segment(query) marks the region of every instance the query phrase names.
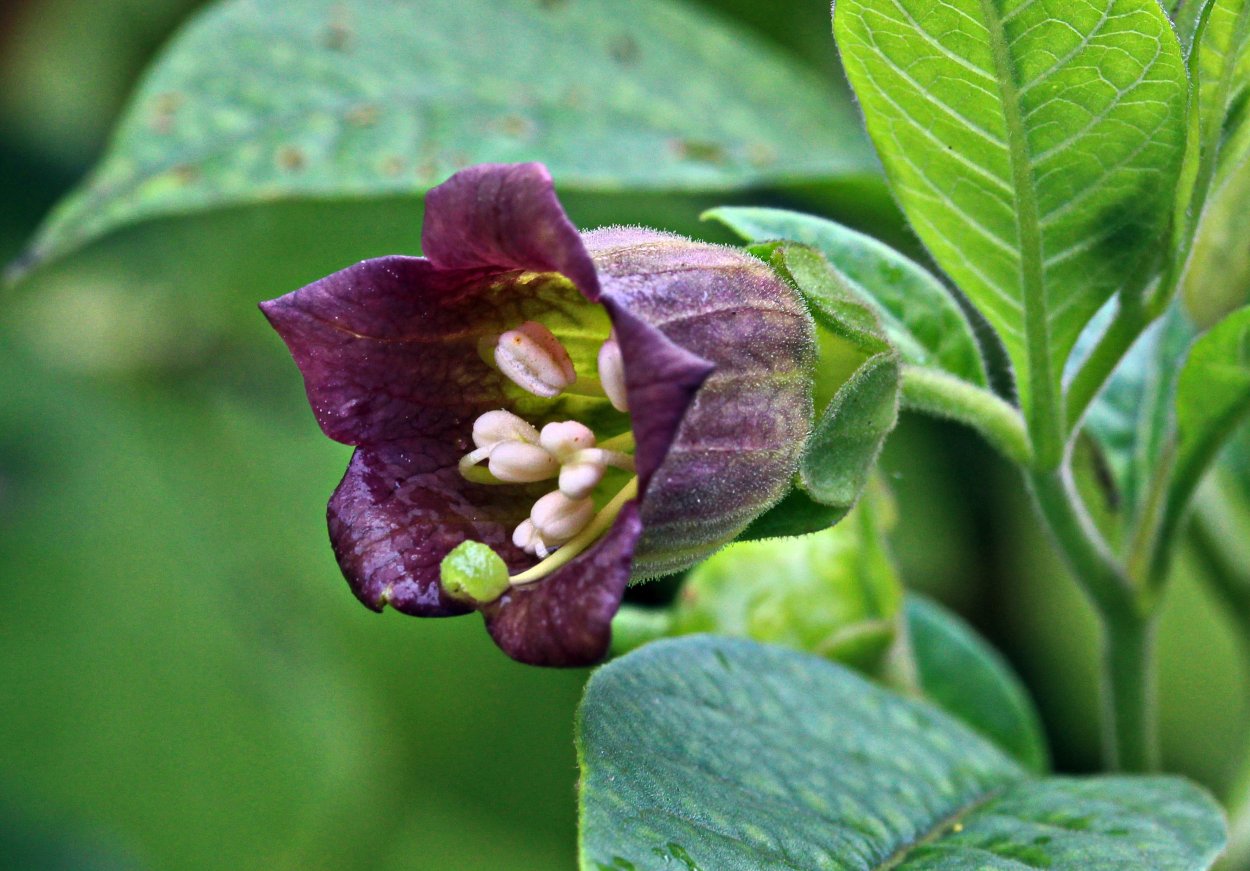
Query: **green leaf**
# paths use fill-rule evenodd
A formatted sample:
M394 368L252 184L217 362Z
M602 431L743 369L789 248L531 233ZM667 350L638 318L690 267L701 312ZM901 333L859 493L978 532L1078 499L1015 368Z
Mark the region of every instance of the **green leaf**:
M910 593L905 606L910 640L922 690L927 698L996 744L1029 770L1038 773L1047 770L1049 755L1039 716L1024 687L998 652L957 616L936 603Z
M745 207L723 207L704 212L704 219L717 220L751 242L786 239L812 246L828 259L850 293L872 304L887 334L907 363L940 367L979 386L987 385L985 366L977 340L957 301L942 283L927 270L885 244L827 219L778 209Z
M1194 328L1179 306L1173 305L1165 316L1148 329L1119 364L1103 391L1091 406L1085 420L1085 430L1099 447L1099 455L1088 459L1093 463L1105 462L1116 519L1110 531L1113 539L1120 540L1130 524L1136 522L1166 453L1172 449L1175 436L1174 411L1179 364L1195 334Z
M1197 25L1195 51L1191 65L1197 85L1198 112L1202 135L1202 148L1205 160L1215 161L1224 137L1233 132L1229 125L1230 113L1244 102L1250 85L1250 3L1245 0L1209 0L1203 9ZM1240 111L1234 121L1242 122Z
M867 482L886 438L897 423L901 372L898 357L893 351L870 357L837 392L814 429L800 463L799 478L804 491L818 503L849 509L857 501Z
M1196 46L1190 58L1190 71L1198 86L1193 97L1199 117L1191 159L1195 164L1195 190L1186 209L1186 228L1190 234L1189 247L1182 252L1186 259L1181 291L1187 307L1201 327L1209 326L1250 299L1250 246L1244 245L1242 222L1245 200L1250 194L1250 124L1246 124L1250 87L1250 3L1245 0L1207 0L1196 23Z
M1173 23L1182 47L1187 55L1190 54L1201 14L1204 8L1209 5L1210 0L1168 0L1165 6Z
M1177 447L1175 479L1179 486L1190 491L1250 409L1250 306L1228 316L1194 343L1177 380L1176 399Z
M290 199L364 199L419 194L467 163L543 159L564 188L571 190L729 190L762 184L818 182L873 173L873 159L837 90L749 33L686 5L658 0L606 0L596 3L518 3L513 0L465 0L453 3L396 3L389 0L295 0L274 4L245 0L223 0L199 16L173 41L135 95L103 161L81 189L58 207L23 259L24 269L65 254L110 231L141 220Z
M1250 301L1250 247L1245 240L1245 203L1250 200L1250 125L1244 125L1234 142L1225 150L1224 159L1231 161L1220 168L1203 207L1183 277L1181 292L1186 308L1199 326L1207 328L1232 311ZM1232 162L1234 153L1238 159Z
M936 260L999 332L1015 368L1023 407L1037 435L1041 463L1057 462L1060 377L1065 359L1088 320L1156 248L1168 221L1185 143L1186 71L1177 38L1157 0L1114 0L1054 5L1020 0L838 0L834 30L852 84L899 203Z
M738 640L696 637L653 643L596 671L588 685L579 718L578 750L581 763L581 868L587 871L667 871L674 868L732 871L771 869L978 869L1047 868L1053 871L1109 871L1128 868L1181 871L1209 868L1225 841L1219 809L1203 791L1174 777L1033 778L994 746L937 709L887 692L821 658Z

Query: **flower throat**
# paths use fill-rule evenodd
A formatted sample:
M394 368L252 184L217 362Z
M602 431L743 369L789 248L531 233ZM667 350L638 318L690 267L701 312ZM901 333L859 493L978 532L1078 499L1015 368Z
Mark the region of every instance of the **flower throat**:
M556 488L536 500L529 514L512 532L513 545L540 558L540 562L525 571L509 576L502 559L483 543L467 540L446 556L440 569L443 586L451 595L487 602L513 587L537 582L582 553L608 529L624 505L638 494L636 474L596 511L595 497L610 467L634 474L634 440L632 430L600 442L590 427L577 420L553 421L539 428L510 411L499 409L486 412L473 421L472 434L474 449L461 458L458 471L467 481L500 486L555 480ZM527 321L482 347L482 358L521 389L539 398L552 399L564 394L604 399L620 412L628 412L621 351L613 333L602 343L597 356L598 378L579 376L565 347L546 326L536 321Z

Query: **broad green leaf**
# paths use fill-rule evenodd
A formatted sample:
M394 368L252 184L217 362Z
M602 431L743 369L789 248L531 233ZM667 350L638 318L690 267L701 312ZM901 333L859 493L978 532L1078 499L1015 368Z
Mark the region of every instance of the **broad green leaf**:
M1181 780L1168 777L1034 778L994 746L936 708L892 694L821 658L734 639L695 637L656 642L603 667L591 677L581 709L577 741L581 766L581 868L587 871L664 871L675 868L727 871L782 869L837 871L1048 868L1052 871L1108 871L1131 868L1158 871L1196 871L1210 867L1225 840L1219 808L1204 792Z
M1158 0L1085 0L1059 5L1024 0L839 0L835 8L835 33L849 77L899 203L936 260L999 332L1013 363L1024 408L1034 426L1047 427L1057 416L1062 365L1084 325L1154 250L1167 225L1185 142L1186 73L1180 46ZM1058 439L1047 437L1045 451L1054 452Z
M838 391L816 425L800 463L799 477L803 490L813 499L822 504L849 509L856 503L866 484L886 438L897 423L901 372L898 356L891 351L870 357Z
M940 367L981 387L988 383L980 348L965 316L948 289L923 267L883 243L827 219L778 209L743 207L723 207L706 212L702 217L720 222L751 242L784 239L809 245L824 254L851 293L873 305L889 337L907 363Z
M1250 306L1228 316L1194 343L1177 380L1176 399L1177 449L1175 474L1179 485L1191 490L1199 477L1250 410Z
M56 210L24 258L23 268L60 256L116 228L146 219L285 199L370 198L420 194L461 166L482 161L543 160L566 190L728 190L767 183L823 181L873 172L871 156L837 90L749 33L682 3L657 0L605 0L595 3L462 0L456 2L368 0L347 4L334 0L221 0L198 17L173 41L135 95L103 161L83 186Z
M1042 772L1047 768L1049 754L1038 714L1024 687L1001 656L956 615L929 600L911 593L905 606L909 636L921 688L928 699L1000 747L1031 772Z

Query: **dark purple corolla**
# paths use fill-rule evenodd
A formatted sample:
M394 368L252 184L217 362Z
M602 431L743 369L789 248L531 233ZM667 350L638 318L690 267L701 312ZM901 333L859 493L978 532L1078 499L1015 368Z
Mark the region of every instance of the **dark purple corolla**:
M341 568L359 600L376 611L387 605L414 616L446 616L480 610L498 646L519 661L545 665L587 665L606 654L612 620L629 581L683 569L725 544L786 491L801 452L811 417L812 326L801 301L766 265L740 251L641 228L611 228L579 234L560 206L543 165L472 166L428 193L422 242L426 257L391 256L365 261L261 306L301 368L314 414L328 437L358 447L328 509L331 540Z

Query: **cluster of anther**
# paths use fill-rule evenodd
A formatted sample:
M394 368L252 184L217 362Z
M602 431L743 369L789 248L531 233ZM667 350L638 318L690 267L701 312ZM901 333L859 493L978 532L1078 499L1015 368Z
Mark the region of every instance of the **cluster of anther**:
M609 467L634 472L634 459L629 453L616 449L618 440L632 443L632 433L600 444L589 427L575 420L548 423L540 430L512 412L502 409L485 412L473 424L472 437L475 449L461 458L459 472L470 481L491 484L530 483L555 479L558 488L536 500L528 518L513 530L513 544L543 559L597 524L593 494ZM603 397L621 412L627 411L623 368L619 345L611 334L601 347L598 356L598 380L578 377L568 352L547 327L533 320L502 334L493 346L493 363L500 372L524 390L539 397L553 398L565 392Z

